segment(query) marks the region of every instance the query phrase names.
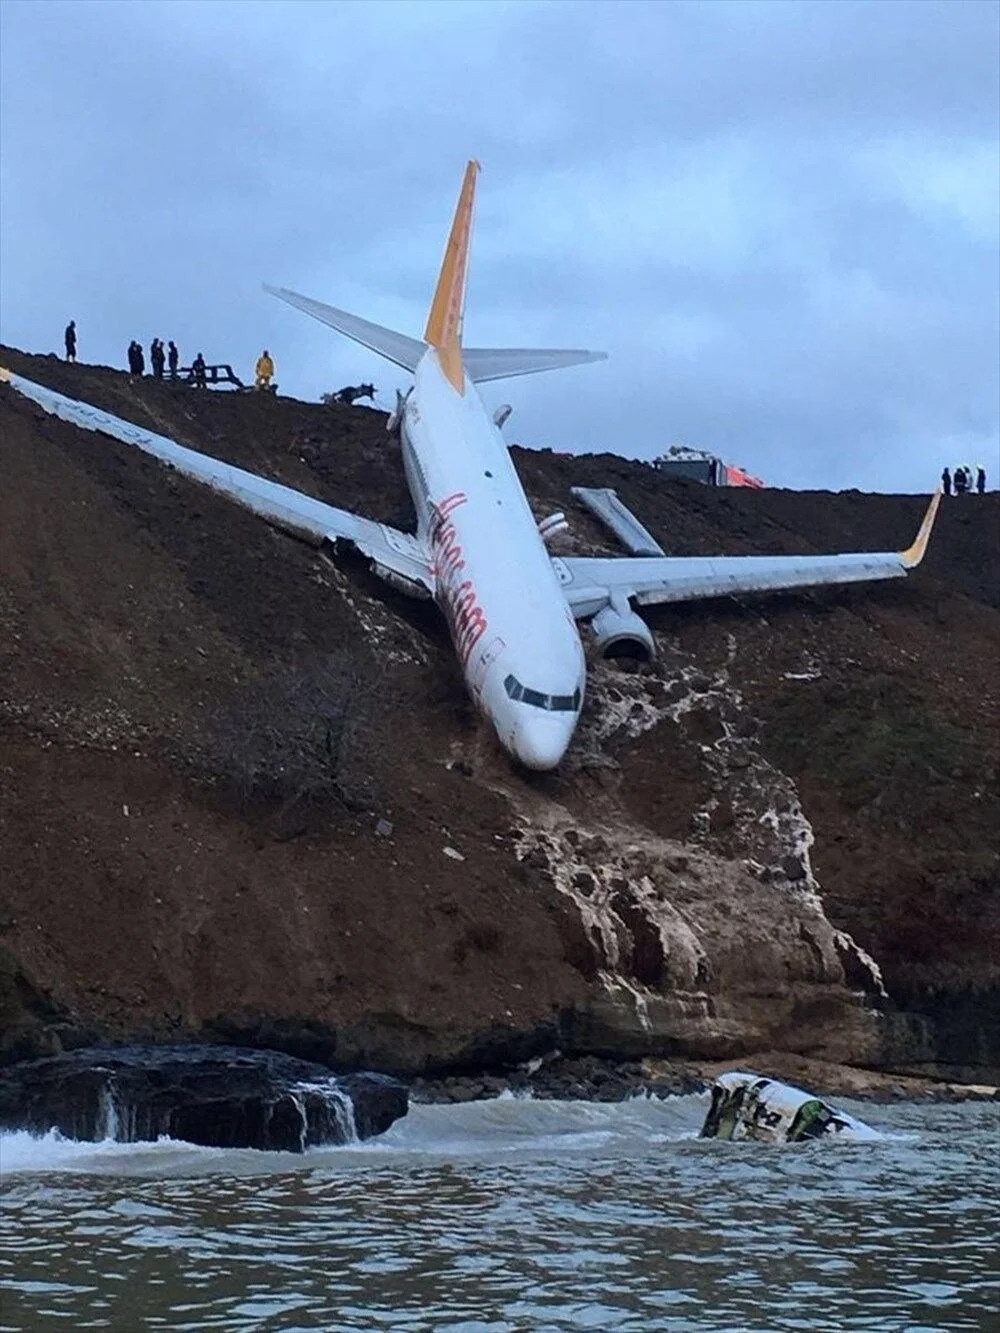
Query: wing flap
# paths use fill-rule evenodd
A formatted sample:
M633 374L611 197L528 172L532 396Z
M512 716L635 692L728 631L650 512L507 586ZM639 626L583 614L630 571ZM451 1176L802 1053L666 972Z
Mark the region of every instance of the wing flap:
M611 531L632 555L665 557L666 553L652 535L622 501L613 488L594 488L573 486L571 492L601 523Z
M407 370L413 372L427 348L425 343L350 313L283 288L277 288L264 284L264 290Z
M462 355L465 368L473 382L479 383L537 373L607 359L607 353L577 349L507 349L465 348Z
M208 486L292 534L318 545L326 541L346 541L374 562L398 575L401 580L430 595L435 587L429 564L420 545L413 537L375 521L332 506L296 490L194 450L85 403L71 399L17 375L5 372L3 376L17 391L39 404L45 411L84 429L100 432L138 448L190 478Z

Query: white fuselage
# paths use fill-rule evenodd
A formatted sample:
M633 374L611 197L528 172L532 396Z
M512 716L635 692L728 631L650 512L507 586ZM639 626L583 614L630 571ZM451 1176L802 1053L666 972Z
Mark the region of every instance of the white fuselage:
M559 763L575 730L585 686L585 661L580 637L500 431L491 419L474 385L466 376L464 394L459 394L443 374L433 347L421 358L400 424L405 470L418 517L418 537L430 555L435 579L435 598L444 613L470 693L493 724L504 747L533 769L550 769Z

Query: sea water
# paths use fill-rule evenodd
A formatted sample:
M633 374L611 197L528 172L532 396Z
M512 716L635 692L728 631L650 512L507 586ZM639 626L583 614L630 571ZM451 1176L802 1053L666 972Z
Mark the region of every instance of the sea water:
M88 1329L481 1331L544 1330L848 1330L998 1329L1000 1104L844 1104L882 1133L874 1142L833 1140L783 1147L698 1140L706 1097L607 1105L504 1099L457 1106L418 1106L377 1141L298 1155L198 1148L170 1141L142 1145L88 1144L16 1134L0 1137L0 1328L6 1330Z

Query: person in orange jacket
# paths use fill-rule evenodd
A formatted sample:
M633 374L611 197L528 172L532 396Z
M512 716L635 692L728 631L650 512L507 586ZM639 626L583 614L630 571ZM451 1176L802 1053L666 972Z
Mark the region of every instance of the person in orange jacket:
M274 364L267 349L264 350L255 365L255 389L269 389L271 380L274 374Z

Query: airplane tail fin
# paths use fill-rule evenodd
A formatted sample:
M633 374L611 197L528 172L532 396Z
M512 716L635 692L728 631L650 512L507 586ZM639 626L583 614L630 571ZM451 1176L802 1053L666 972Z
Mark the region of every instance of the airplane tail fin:
M572 349L466 349L463 354L462 331L473 211L479 163L468 161L425 330L423 342L289 290L265 285L265 290L342 333L412 373L429 345L435 349L442 371L459 394L464 393L465 371L475 384L605 359L606 353Z
M425 342L436 349L443 373L459 393L464 392L464 376L461 347L462 327L468 266L468 257L476 183L479 167L478 162L470 161L467 165L425 331Z
M424 343L362 318L283 288L277 288L264 284L265 290L381 355L392 362L412 372L427 349Z

